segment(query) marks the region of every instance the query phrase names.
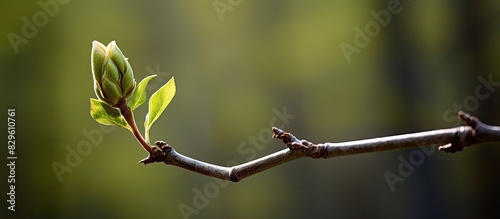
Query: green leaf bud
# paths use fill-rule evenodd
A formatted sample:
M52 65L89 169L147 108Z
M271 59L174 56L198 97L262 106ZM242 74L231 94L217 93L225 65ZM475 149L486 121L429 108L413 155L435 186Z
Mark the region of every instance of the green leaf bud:
M133 74L131 68L129 68L130 70L126 72L123 76L122 81L122 88L125 98L128 99L133 92L135 88L135 82Z
M94 79L99 81L103 74L103 66L106 61L107 61L106 52L106 47L101 43L97 41L93 41L92 44L91 64L93 77Z
M117 104L123 100L128 101L130 98L136 86L136 84L132 69L127 59L123 54L114 41L111 42L106 46L97 41L92 41L91 64L92 72L94 83L94 90L98 98L107 104L113 107L117 107Z
M109 59L105 66L107 76L110 77L110 78L113 82L118 83L120 82L121 74L120 70L117 67L114 62L110 59Z
M122 72L125 72L127 67L127 60L121 51L116 44L116 43L117 42L113 41L109 43L108 48L108 55L110 58L118 67Z
M98 99L102 99L100 100L104 99L103 95L102 95L100 86L95 80L94 82L94 90Z
M104 94L105 100L102 100L112 106L115 106L119 101L122 96L122 93L120 89L118 84L111 79L110 77L106 77L107 75L105 72L105 77L103 77L102 84L102 93Z

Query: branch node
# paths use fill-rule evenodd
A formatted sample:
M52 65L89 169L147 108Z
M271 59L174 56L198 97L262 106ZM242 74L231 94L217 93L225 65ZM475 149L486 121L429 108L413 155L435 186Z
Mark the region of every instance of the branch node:
M311 144L308 151L308 156L312 158L328 158L328 154L326 146L322 144L312 144L311 142Z
M232 167L229 172L229 176L231 181L234 182L239 182L239 180L236 174L235 167Z
M438 149L447 153L454 153L458 151L462 151L465 146L469 146L475 143L477 141L475 140L479 129L484 125L477 117L473 116L462 111L458 111L458 117L463 121L470 127L459 127L459 128L455 135L453 142L438 147Z
M138 162L141 163L148 164L158 162L164 162L167 155L172 149L172 147L165 142L163 141L156 141L155 144L155 146L153 146L148 157L143 159L140 161Z

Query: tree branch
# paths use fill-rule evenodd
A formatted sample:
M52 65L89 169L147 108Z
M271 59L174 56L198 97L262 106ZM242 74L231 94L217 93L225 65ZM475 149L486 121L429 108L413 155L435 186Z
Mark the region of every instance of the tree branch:
M439 150L449 153L453 153L458 151L462 151L464 147L479 143L491 141L500 141L500 127L496 126L491 126L483 123L477 118L463 112L459 112L459 118L465 122L468 126L461 126L454 128L444 129L408 134L377 138L339 143L321 143L317 144L296 138L293 134L284 131L275 127L272 128L274 133L273 137L280 139L285 143L287 149L282 150L258 159L242 164L230 167L225 167L211 164L196 160L178 153L170 146L162 141L157 141L150 152L149 157L142 160L139 162L146 164L157 162L163 162L167 164L176 166L201 174L221 179L237 182L245 178L260 172L290 161L303 157L320 158L329 158L339 156L379 151L390 150L422 146L433 146L440 145Z

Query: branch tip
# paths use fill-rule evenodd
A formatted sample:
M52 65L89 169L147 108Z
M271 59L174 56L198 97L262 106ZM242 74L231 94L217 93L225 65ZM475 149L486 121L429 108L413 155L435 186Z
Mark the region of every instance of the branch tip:
M302 149L308 149L311 144L312 146L312 143L306 140L300 140L297 138L292 134L288 132L286 132L278 128L274 127L272 127L272 129L274 133L273 138L277 138L282 140L286 145L289 149L293 150Z
M284 133L284 131L276 127L272 127L272 129L273 133L274 133L272 137L275 138L280 138L278 137Z
M275 138L280 139L286 144L288 144L294 140L295 136L276 127L272 127L272 130L274 133L272 137Z
M472 115L466 113L462 111L459 111L458 114L459 118L463 121L468 125L474 128L478 124L476 123L480 122L478 118L474 116L470 116Z

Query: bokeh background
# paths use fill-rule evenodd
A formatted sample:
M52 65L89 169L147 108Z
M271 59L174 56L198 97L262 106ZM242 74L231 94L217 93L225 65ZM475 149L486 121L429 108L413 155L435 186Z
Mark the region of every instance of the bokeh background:
M384 175L388 171L398 174L399 156L406 159L418 149L391 151L318 160L306 159L297 160L250 177L238 183L219 184L211 178L162 164L144 166L136 163L147 155L127 130L100 126L89 116L89 99L94 97L90 66L91 41L96 40L106 44L115 39L132 64L137 82L151 74L159 74L150 84L148 95L175 75L177 93L170 105L152 128L151 138L165 140L179 152L198 159L222 165L232 160L241 163L252 157L260 157L282 149L284 145L277 140L269 140L269 123L276 115L273 109L297 115L286 123L276 122L298 136L316 142L337 142L452 127L460 123L453 117L459 107L491 124L500 124L499 85L480 91L490 95L480 100L476 99L476 88L482 85L478 77L500 81L500 1L400 1L378 0L341 1L320 0L304 1L289 0L257 1L69 1L41 0L58 4L49 6L50 15L38 2L9 1L1 6L0 61L2 90L1 109L15 108L17 113L16 213L8 211L4 200L2 218L329 218L477 218L498 214L500 174L498 170L500 151L497 143L475 145L460 153L450 154L434 151L424 159L404 181L396 183L392 192ZM355 27L364 30L367 23L375 20L370 11L378 12L399 3L400 13L392 15L388 25L382 26L359 53L351 54L349 63L339 46L343 42L354 45ZM89 140L85 133L100 133L102 137L74 167L69 166L67 155ZM0 168L3 198L7 199L7 167ZM31 23L38 18L35 34L23 35L27 20ZM142 125L147 109L147 103L135 111L137 122ZM59 180L53 168L54 161L68 167ZM9 38L13 33L27 40L15 46ZM250 137L257 137L262 148L245 145ZM5 147L1 157L7 157Z

